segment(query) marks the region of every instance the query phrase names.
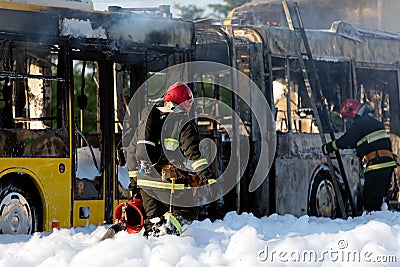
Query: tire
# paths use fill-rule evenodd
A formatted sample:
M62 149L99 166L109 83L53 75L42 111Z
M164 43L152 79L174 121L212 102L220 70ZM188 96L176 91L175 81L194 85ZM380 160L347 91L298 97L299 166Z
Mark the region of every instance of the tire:
M341 212L337 197L337 193L335 192L334 187L331 177L327 171L323 171L318 173L315 177L310 191L308 203L309 203L308 211L308 215L313 216L320 217L339 218L343 217ZM343 189L341 188L340 193L345 203L346 203L344 196Z
M7 182L0 183L0 233L5 234L31 234L42 230L42 205L40 199L30 190L28 186L21 186L20 184L6 180L10 182Z

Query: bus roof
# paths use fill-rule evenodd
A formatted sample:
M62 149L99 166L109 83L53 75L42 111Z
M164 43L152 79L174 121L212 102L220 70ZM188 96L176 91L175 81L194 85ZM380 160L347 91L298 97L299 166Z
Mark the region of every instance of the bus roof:
M83 10L10 2L0 2L0 31L11 34L28 35L44 38L56 38L60 37L73 38L81 38L111 40L115 41L116 50L118 47L119 43L136 43L175 48L180 49L190 49L193 44L194 26L192 22L184 21L168 17L164 17L143 13L142 14L130 12L121 13L117 12L93 11Z
M400 49L400 35L378 31L371 31L355 27L348 23L341 21L333 23L330 30L306 30L307 36L313 57L320 60L338 60L342 61L353 60L359 62L382 64L392 64L399 61ZM290 56L296 56L295 39L294 32L285 27L269 27L263 27L264 33L268 40L272 54ZM305 51L304 46L301 51Z
M400 35L393 33L369 30L355 27L347 22L339 21L333 23L329 30L305 29L311 51L314 59L328 61L350 61L361 62L369 64L377 64L392 65L400 61ZM293 31L286 27L266 26L248 26L235 25L226 27L233 27L236 36L247 37L249 41L259 43L265 42L272 55L278 57L297 57L296 48L298 42ZM302 52L305 53L305 49L302 43ZM225 27L223 26L210 26L213 27Z

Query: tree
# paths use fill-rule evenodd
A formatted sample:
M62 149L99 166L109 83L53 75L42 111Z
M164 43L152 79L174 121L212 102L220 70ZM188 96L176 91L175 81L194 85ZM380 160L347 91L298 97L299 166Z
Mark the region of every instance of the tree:
M251 0L222 0L226 3L225 5L217 4L211 4L207 6L212 9L213 9L215 13L220 14L224 16L227 16L230 11L234 8L242 5L246 3L251 2Z
M77 61L74 65L73 72L74 70L74 92L75 98L74 113L77 118L79 123L79 116L81 115L79 105L78 96L82 94L86 97L81 98L86 98L87 104L83 106L84 108L84 120L97 121L97 86L94 80L94 75L95 67L94 62L89 61L85 63L85 68L84 77L82 77L83 65L83 61ZM83 131L88 132L96 132L97 125L94 123L86 123ZM83 86L84 87L82 92L82 83L84 83ZM80 124L79 127L83 127Z
M180 11L182 19L187 20L191 20L199 18L203 16L204 10L204 9L197 7L198 6L192 4L188 5L183 5L175 4L174 7Z

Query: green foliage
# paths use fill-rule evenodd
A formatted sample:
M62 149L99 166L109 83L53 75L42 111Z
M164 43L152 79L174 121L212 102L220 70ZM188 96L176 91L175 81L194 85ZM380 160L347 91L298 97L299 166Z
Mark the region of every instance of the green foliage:
M93 62L86 62L85 77L85 81L84 94L88 97L87 106L84 110L84 121L91 121L91 123L86 122L84 130L86 132L93 132L97 131L96 124L93 122L97 120L97 86L94 80L93 71L95 67ZM82 67L83 65L81 61L74 63L74 117L77 119L79 127L80 115L80 110L78 106L77 98L81 93L82 77Z
M214 98L214 87L212 83L212 81L208 81L206 79L203 83L199 82L198 82L196 86L197 88L197 97L199 98L203 97L208 98ZM219 92L220 90L220 95L219 100L224 103L228 106L231 106L232 95L230 90L226 88L222 87L220 87ZM197 106L196 108L199 113L202 113L202 111L206 111L209 113L214 113L211 111L214 107L214 105L209 105L211 104L207 102L203 102L200 100L197 101ZM227 113L226 113L222 110L220 110L221 116L228 116L231 114Z
M149 79L147 80L148 88L148 97L151 101L152 100L163 97L164 94L166 89L166 80L167 78L165 74L157 73L149 73Z
M226 106L220 104L218 110L216 109L216 105L208 99L204 99L201 97L214 99L214 90L213 81L206 78L203 83L199 82L196 85L198 98L194 107L199 115L199 124L198 126L200 131L203 132L207 130L212 125L213 121L212 119L208 119L208 116L204 117L201 115L210 114L219 117L219 124L230 123L230 117L232 116L230 107L233 105L231 105L232 95L229 89L222 87L219 88L220 94L220 101L226 104Z

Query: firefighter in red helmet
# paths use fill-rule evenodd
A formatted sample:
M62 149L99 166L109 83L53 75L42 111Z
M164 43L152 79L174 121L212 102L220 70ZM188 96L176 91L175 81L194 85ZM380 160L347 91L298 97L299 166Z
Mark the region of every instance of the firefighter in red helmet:
M341 104L340 111L342 118L349 118L353 119L353 123L346 133L339 138L322 146L322 150L325 155L340 149L355 148L357 155L362 162L365 181L363 187L362 198L364 210L369 211L373 211L380 210L384 200L388 197L389 190L393 171L396 166L395 158L392 152L392 146L389 136L382 123L374 115L374 110L370 105L361 103L354 99L347 99Z
M168 192L174 188L183 188L193 181L187 181L187 173L191 172L197 174L189 177L197 177L197 185L203 185L214 182L212 171L206 158L202 156L199 147L200 141L196 124L188 118L194 99L191 89L184 82L176 82L169 87L163 97L163 105L159 107L152 107L150 111L145 109L138 127L131 143L132 145L127 157L127 164L131 179L131 189L134 193L140 193L143 201L145 236L158 236L166 233L161 231L167 215L174 223L174 231L170 231L166 234L180 234L183 229L180 229L182 220L189 221L196 219L198 214L198 207L177 208L175 214L170 214L169 205L160 201L152 194L152 190L164 190Z
M193 95L190 88L184 83L180 82L176 82L169 87L164 95L163 99L165 102L169 102L174 104L176 105L180 105L188 112L189 112L192 106L193 100Z

